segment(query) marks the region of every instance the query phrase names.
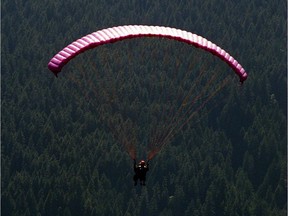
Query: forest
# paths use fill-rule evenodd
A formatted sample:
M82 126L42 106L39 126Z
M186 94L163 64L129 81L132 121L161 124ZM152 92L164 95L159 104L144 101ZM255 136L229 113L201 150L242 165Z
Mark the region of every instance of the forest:
M106 0L60 1L3 0L1 6L1 215L8 216L29 215L33 216L80 215L170 216L174 215L217 216L283 216L287 215L287 2L282 0L271 1L265 0L244 1L229 0L191 1L135 0L122 1ZM219 58L195 47L173 40L155 38L131 39L101 46L81 54L67 64L56 79L46 65L56 53L75 40L98 30L121 25L140 25L167 26L195 33L212 41L233 55L247 71L248 79L241 85L233 70ZM132 155L136 155L137 161L148 157L149 151L155 153L149 162L150 169L147 175L146 186L134 185ZM189 116L181 115L191 109ZM173 135L166 136L172 127Z

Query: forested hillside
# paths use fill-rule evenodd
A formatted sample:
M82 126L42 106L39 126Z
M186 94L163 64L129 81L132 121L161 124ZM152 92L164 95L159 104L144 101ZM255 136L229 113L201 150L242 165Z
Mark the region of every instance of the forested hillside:
M287 215L287 2L279 0L274 1L198 0L186 1L139 0L119 1L110 0L100 1L61 1L3 0L1 6L1 202L1 215L141 215L202 215L258 215ZM61 49L78 38L104 28L133 24L169 26L204 36L232 54L242 65L250 76L241 87L232 69L218 58L199 49L176 41L152 38L128 40L102 46L82 54L70 62L56 78L47 68L48 61ZM168 120L175 117L175 109L180 98L183 107L187 107L200 90L209 88L201 81L194 87L196 77L203 72L208 83L215 73L220 78L229 74L227 85L205 106L193 113L193 117L161 150L150 162L146 186L133 186L133 162L125 150L125 143L133 144L137 150L137 160L146 157L150 141L165 134ZM192 97L185 101L185 95ZM165 113L158 110L170 110Z

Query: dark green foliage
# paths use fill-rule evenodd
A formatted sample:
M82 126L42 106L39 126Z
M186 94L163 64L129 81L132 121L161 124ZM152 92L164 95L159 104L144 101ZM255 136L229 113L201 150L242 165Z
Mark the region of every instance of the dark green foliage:
M1 164L1 215L152 215L258 215L287 215L287 53L286 47L287 25L286 1L235 1L230 0L190 1L135 0L123 1L104 0L62 1L3 0L1 14ZM79 37L100 29L125 24L142 24L172 26L202 35L218 44L238 59L250 75L247 81L241 88L235 83L219 93L213 110L203 109L204 115L197 116L176 135L171 143L164 148L151 162L151 168L147 175L147 187L141 188L132 186L132 162L114 137L108 125L103 124L102 119L108 118L114 121L119 117L117 112L107 112L117 109L136 122L129 122L129 136L137 135L139 154L143 153L148 142L150 124L160 123L152 119L147 119L146 114L157 110L161 82L155 83L150 71L158 71L158 79L173 91L185 92L185 88L176 89L164 74L179 70L177 79L182 79L183 72L202 68L209 71L232 73L230 69L218 59L194 48L159 40L129 41L100 47L98 52L89 52L72 61L65 69L62 76L57 79L47 69L48 60L59 50ZM93 62L98 73L122 74L129 82L121 86L114 80L99 84L98 89L108 95L99 107L89 103L67 77L90 66ZM119 97L114 97L113 92L117 92ZM188 79L182 84L189 85Z

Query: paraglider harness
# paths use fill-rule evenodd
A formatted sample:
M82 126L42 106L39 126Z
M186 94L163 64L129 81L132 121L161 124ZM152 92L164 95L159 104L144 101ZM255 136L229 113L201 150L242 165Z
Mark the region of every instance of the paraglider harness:
M143 160L140 161L139 164L136 164L136 160L134 158L134 170L135 174L133 178L134 182L135 187L136 186L139 178L140 182L140 185L147 185L145 184L146 178L146 174L148 170L149 172L149 165L148 161L149 162L148 160L147 163Z

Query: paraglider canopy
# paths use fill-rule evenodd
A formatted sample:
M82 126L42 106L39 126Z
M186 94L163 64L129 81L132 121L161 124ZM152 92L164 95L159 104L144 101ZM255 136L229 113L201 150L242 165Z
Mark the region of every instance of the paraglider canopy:
M48 68L56 75L60 72L64 65L66 64L73 58L79 54L89 49L94 48L101 45L118 41L131 38L140 37L162 37L175 40L181 41L194 46L205 50L217 56L228 64L235 72L239 77L241 82L244 82L247 78L247 74L243 67L239 64L237 60L233 58L230 54L215 44L203 37L186 31L168 27L156 26L134 25L129 25L123 26L114 27L97 31L93 33L87 35L75 41L66 47L58 53L52 58L48 64Z

